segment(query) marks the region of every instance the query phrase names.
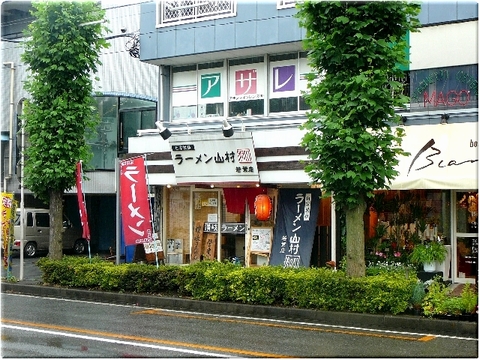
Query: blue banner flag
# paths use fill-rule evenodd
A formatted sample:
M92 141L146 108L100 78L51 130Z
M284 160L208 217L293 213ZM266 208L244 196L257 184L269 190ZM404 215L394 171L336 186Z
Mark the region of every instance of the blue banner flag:
M279 200L275 226L274 231L274 238L269 265L280 265L297 268L303 266L309 268L320 203L321 189L279 189Z

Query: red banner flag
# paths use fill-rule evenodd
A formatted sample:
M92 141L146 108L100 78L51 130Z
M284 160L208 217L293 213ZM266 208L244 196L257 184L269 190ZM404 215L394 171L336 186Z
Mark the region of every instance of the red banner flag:
M86 207L83 194L82 187L82 179L83 175L82 164L80 160L76 166L76 179L77 195L79 210L80 218L82 226L83 231L82 232L82 237L88 241L90 241L90 232L88 222Z
M120 161L120 198L122 217L125 246L145 243L153 241L150 217L150 208L146 178L146 171L143 157L139 157Z

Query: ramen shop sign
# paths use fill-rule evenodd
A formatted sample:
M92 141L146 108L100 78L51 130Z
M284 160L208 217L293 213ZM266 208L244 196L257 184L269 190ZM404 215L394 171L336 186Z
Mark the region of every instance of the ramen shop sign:
M251 182L256 183L259 181L258 170L253 145L253 141L251 133L237 133L232 137L226 138L219 134L199 134L180 136L170 140L171 148L171 154L173 162L177 184L211 183L232 182Z

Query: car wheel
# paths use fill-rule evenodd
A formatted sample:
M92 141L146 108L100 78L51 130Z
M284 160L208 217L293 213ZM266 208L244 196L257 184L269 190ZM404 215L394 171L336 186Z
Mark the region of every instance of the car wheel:
M73 250L75 254L84 254L86 251L87 247L86 240L82 239L79 239L75 241Z
M29 242L25 245L24 250L24 255L27 257L33 257L36 255L37 251L37 247L36 243L32 242Z

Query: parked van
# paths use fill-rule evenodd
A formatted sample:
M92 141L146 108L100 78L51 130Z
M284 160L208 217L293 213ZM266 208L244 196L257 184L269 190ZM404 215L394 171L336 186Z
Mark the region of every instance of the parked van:
M49 247L50 229L50 215L48 209L44 209L24 208L25 220L25 229L23 242L24 246L24 255L27 257L33 257L40 251L48 251ZM73 250L74 253L79 254L85 253L88 245L86 239L82 238L82 229L73 227L69 219L64 215L63 224L63 250ZM21 209L17 209L14 230L15 240L13 246L13 251L20 251L21 230L20 217Z

